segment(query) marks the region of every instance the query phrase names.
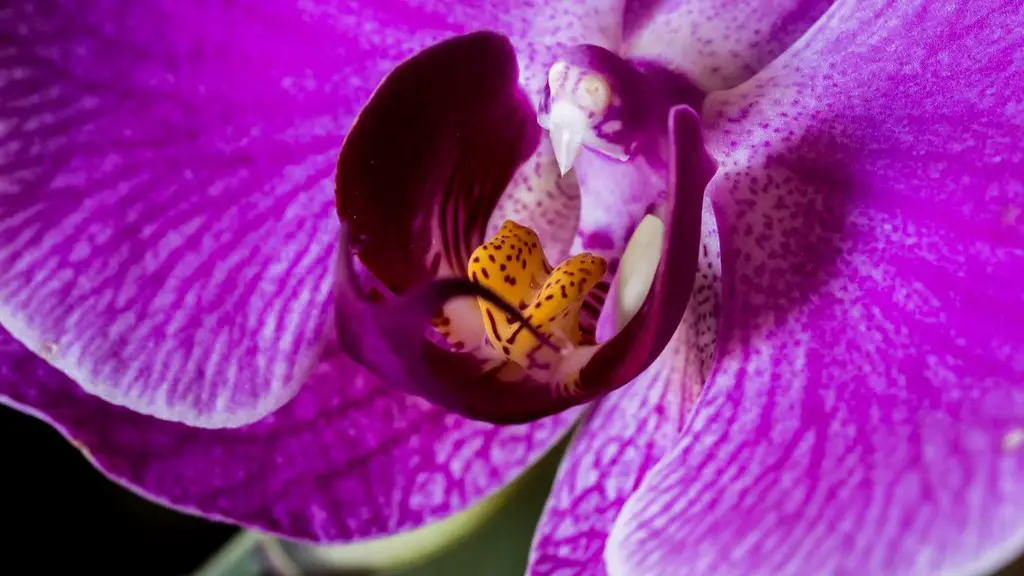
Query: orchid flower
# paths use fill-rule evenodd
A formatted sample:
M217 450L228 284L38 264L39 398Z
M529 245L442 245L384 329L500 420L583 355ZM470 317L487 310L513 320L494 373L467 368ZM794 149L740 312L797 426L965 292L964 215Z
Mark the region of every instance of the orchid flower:
M418 2L67 2L0 7L0 133L0 401L50 422L114 481L177 509L311 542L346 542L393 534L438 521L485 498L518 476L579 422L534 538L530 571L537 574L969 574L992 569L1024 549L1024 296L1024 246L1019 219L1024 189L1022 7L1017 2L748 1Z

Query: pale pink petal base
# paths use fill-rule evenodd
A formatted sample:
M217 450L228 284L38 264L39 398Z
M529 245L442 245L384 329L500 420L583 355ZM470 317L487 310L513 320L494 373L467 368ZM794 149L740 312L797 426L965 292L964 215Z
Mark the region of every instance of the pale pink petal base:
M558 441L573 424L576 410L527 425L502 427L469 421L442 411L421 400L388 389L343 356L323 362L292 402L256 424L229 430L199 429L138 414L83 393L75 384L0 331L0 401L45 420L81 448L105 475L134 491L176 509L292 537L320 542L356 540L416 528L464 509L508 483Z
M1020 150L1024 37L1017 3L975 2L965 4L860 2L836 5L806 39L748 83L731 92L712 96L705 109L711 150L723 170L710 186L722 239L723 311L717 362L681 443L649 473L622 511L609 538L606 560L612 574L972 574L994 569L1024 549L1024 299L1024 239L1018 219L1024 199L1024 158Z

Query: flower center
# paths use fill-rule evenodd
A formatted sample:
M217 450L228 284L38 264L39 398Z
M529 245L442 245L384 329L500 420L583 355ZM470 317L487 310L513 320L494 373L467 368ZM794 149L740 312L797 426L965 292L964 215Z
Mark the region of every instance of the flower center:
M580 309L589 290L601 280L607 269L606 260L589 253L576 254L553 269L547 261L536 232L507 219L493 239L476 249L470 258L467 272L473 281L486 287L522 312L527 321L541 333L564 348L593 343L593 335L581 331L579 320ZM531 372L548 372L557 366L560 352L544 345L520 323L515 321L484 300L478 298L478 305L483 318L484 330L490 345L506 359Z

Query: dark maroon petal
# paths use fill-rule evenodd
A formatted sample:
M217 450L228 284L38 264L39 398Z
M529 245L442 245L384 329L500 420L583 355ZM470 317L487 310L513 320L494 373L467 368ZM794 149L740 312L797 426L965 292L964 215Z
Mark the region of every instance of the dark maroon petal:
M342 147L337 170L337 197L339 217L350 225L359 258L378 279L398 294L439 275L464 275L470 252L483 242L487 220L516 170L536 149L541 136L531 104L519 87L517 61L511 42L496 33L482 32L450 39L423 51L394 69L378 88L357 119Z

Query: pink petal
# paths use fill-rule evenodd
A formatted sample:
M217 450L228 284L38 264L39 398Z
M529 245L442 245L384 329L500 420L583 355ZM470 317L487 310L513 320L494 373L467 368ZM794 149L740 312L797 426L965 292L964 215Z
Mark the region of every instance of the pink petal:
M543 515L537 528L531 553L531 575L605 574L603 556L606 539L621 508L646 474L678 441L711 365L719 299L718 279L720 270L715 221L708 201L705 205L702 253L697 282L679 329L657 361L632 383L601 400L583 422L564 458Z
M319 541L349 540L395 533L446 517L488 496L542 456L573 422L573 415L558 416L525 426L498 427L460 418L381 384L348 359L337 356L322 362L308 383L290 403L258 423L231 430L200 429L135 413L83 393L74 383L0 331L0 398L4 403L42 418L84 449L94 464L113 480L152 499L184 511L298 538Z
M806 38L743 87L710 97L704 113L711 131L709 146L722 168L710 187L722 238L723 308L717 360L703 396L679 445L651 471L619 515L605 555L611 573L932 574L978 573L994 569L1024 548L1024 343L1023 236L1017 220L1024 197L1024 159L1020 146L1024 40L1018 3L976 2L966 4L859 2L835 6Z
M627 4L626 23L627 31L623 51L625 56L656 61L686 75L707 91L734 87L752 76L800 38L832 4L833 0L632 0Z

